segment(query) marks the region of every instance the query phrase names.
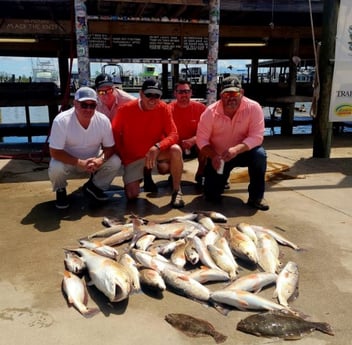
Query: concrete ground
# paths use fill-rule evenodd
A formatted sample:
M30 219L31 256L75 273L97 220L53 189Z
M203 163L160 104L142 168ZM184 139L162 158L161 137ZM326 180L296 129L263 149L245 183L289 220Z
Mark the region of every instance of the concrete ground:
M181 210L169 209L170 194L165 177L154 176L160 188L159 196L152 198L143 193L136 204L126 204L120 176L115 179L110 202L102 207L96 207L84 199L80 190L83 180L71 180L68 187L72 205L68 211L58 212L54 205L54 195L47 177L47 164L28 160L6 159L0 160L0 217L1 221L0 320L1 344L33 344L38 345L91 343L108 345L113 344L170 344L214 344L213 338L191 338L171 327L163 318L169 313L185 313L211 322L217 330L228 336L226 343L240 345L284 343L283 340L260 338L237 331L236 326L239 321L254 312L232 311L225 317L214 309L168 291L158 295L139 293L120 303L109 303L105 296L93 287L89 288L90 297L88 306L98 306L102 312L90 319L83 318L73 307L69 307L61 289L64 253L62 248L76 245L78 239L103 228L102 217L126 218L133 213L148 218L175 216L198 210L213 210L221 212L229 218L228 225L243 222L266 226L276 230L303 248L300 252L281 246L281 262L294 261L298 263L300 275L300 295L291 305L310 316L312 320L329 322L335 331L334 337L316 331L296 343L309 345L332 344L344 345L351 344L352 288L352 152L351 137L341 136L334 138L330 159L312 159L312 138L308 136L287 138L273 136L265 138L265 146L268 153L269 169L266 197L271 207L268 212L255 211L243 205L247 198L247 182L240 169L231 176L231 189L225 193L221 204L209 204L197 193L193 184L195 161L186 162L183 178L183 190L187 206ZM272 286L259 294L271 298L273 291ZM208 285L211 290L217 289L222 284Z

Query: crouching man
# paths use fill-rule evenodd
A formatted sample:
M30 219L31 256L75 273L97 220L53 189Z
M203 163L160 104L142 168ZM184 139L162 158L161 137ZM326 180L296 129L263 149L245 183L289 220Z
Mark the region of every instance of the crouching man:
M86 176L90 177L87 183L84 184L83 189L86 194L98 201L104 201L108 200L108 196L103 191L109 189L111 183L121 166L121 160L115 153L115 145L111 127L110 120L103 114L96 111L97 101L97 96L95 91L88 87L82 87L76 91L74 99L74 107L59 114L54 119L50 135L49 146L51 158L48 171L49 177L52 184L53 190L56 194L56 207L59 209L65 209L69 207L69 203L66 190L67 184L67 179L74 177L79 177Z

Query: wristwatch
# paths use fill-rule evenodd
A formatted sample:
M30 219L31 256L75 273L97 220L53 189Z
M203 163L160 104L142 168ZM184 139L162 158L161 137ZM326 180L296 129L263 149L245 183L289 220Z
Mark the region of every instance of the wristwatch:
M160 144L158 143L157 142L154 146L158 148L160 151Z

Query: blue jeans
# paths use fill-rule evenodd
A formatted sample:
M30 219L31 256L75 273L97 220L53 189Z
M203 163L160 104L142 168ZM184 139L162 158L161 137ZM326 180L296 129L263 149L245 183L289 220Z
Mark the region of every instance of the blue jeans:
M204 173L204 195L210 199L219 199L224 190L225 185L233 168L238 167L248 167L249 183L248 187L249 199L262 199L265 191L265 175L267 164L267 156L263 146L259 146L240 154L228 162L225 162L223 175L219 175L212 166L210 158L207 162Z

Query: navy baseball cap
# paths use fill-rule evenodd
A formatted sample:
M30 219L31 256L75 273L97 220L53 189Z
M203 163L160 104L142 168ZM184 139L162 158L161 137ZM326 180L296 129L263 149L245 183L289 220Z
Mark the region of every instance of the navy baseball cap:
M95 87L97 90L102 87L108 86L112 87L114 84L111 76L107 74L102 73L97 76L95 80Z
M160 82L155 80L156 79L146 79L142 85L142 90L144 94L157 94L161 96L162 94L161 84Z

